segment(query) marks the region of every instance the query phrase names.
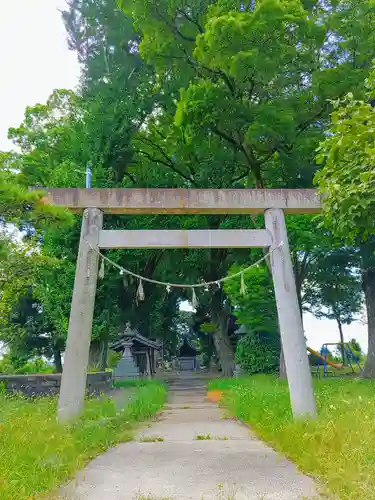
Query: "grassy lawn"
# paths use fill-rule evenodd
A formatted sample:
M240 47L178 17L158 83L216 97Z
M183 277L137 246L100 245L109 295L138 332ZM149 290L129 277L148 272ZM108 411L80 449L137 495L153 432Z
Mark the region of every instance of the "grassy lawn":
M292 421L287 384L270 376L256 376L232 380L218 379L210 382L210 389L219 389L225 391L224 402L232 414L251 425L255 432L268 443L291 458L301 469L317 478L327 489L341 500L349 499L363 500L375 499L375 381L355 379L325 379L314 381L316 398L319 410L319 418L315 421Z
M147 379L141 378L137 379L122 380L114 381L112 385L116 388L126 388L139 387L143 387L149 384L151 382Z
M57 402L55 398L42 398L30 400L19 397L6 397L0 394L0 500L19 500L40 498L67 480L88 461L117 443L132 440L134 423L151 418L163 405L166 395L166 388L158 382L149 382L136 388L133 400L119 412L114 401L108 398L87 400L84 415L72 425L59 425L56 421L56 410Z

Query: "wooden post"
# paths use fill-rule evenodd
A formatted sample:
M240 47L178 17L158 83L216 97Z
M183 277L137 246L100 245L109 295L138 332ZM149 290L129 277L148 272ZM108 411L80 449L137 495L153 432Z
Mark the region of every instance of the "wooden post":
M298 302L285 222L284 214L282 209L267 209L265 213L265 223L273 238L273 248L283 242L282 246L273 251L270 258L273 278L280 330L290 394L292 410L295 417L316 417L316 406L313 391L311 373L307 355L302 322Z
M151 357L150 353L150 349L148 348L147 347L146 355L147 365L148 379L151 380L153 376L152 373Z
M154 375L156 372L156 351L153 349L151 349L152 368L152 374Z
M58 407L58 421L63 422L68 421L79 415L82 410L85 396L87 372L96 289L98 270L99 256L89 245L96 248L99 240L99 235L103 221L103 212L95 208L86 208L83 215L80 240L71 310L69 322L68 333Z

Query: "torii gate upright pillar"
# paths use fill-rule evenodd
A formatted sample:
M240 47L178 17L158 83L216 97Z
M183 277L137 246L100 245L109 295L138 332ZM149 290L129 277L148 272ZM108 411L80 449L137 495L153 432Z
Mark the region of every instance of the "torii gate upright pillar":
M87 370L93 318L97 281L99 255L90 248L89 244L94 248L98 246L99 237L103 222L103 212L95 208L86 208L83 214L79 248L69 324L67 341L58 407L58 418L60 422L68 421L79 415L82 411L86 389Z
M265 224L272 236L274 246L283 244L274 250L270 256L281 339L283 349L293 414L299 417L307 416L314 417L316 413L316 406L312 386L312 379L306 349L303 326L298 302L294 275L291 260L284 214L283 209L267 209L265 213Z

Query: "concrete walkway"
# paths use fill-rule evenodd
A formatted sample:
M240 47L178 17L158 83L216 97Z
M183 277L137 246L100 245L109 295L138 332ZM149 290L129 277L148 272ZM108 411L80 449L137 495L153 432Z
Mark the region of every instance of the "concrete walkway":
M206 382L195 375L187 374L177 378L170 384L168 405L158 421L140 432L136 442L125 443L96 458L80 473L74 487L66 497L81 500L203 500L241 500L256 499L291 500L316 498L313 480L299 472L295 466L251 434L248 428L232 420L223 419L222 411L215 405L206 400Z

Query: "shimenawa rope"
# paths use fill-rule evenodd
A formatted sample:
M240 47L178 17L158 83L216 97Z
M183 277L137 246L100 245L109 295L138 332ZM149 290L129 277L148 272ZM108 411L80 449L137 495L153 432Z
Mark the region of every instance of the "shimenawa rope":
M145 299L142 281L158 285L165 286L168 293L173 288L188 288L192 289L192 297L193 307L197 306L198 300L195 292L195 288L206 288L213 285L220 287L221 283L239 276L241 277L241 293L246 296L246 286L244 278L245 273L252 268L257 266L264 261L277 249L283 246L283 242L276 246L270 249L270 251L254 263L238 272L213 281L208 282L204 281L200 283L192 284L181 284L161 281L148 278L133 272L117 264L102 253L98 248L94 247L86 240L87 245L101 257L102 261L99 272L99 278L104 279L104 260L120 271L120 275L127 274L139 280L139 284L137 292L137 297L140 301Z

